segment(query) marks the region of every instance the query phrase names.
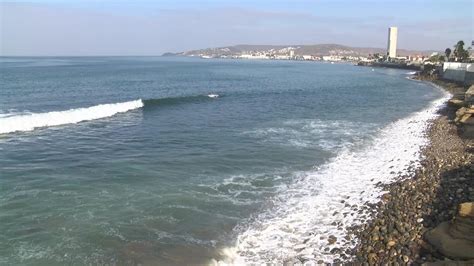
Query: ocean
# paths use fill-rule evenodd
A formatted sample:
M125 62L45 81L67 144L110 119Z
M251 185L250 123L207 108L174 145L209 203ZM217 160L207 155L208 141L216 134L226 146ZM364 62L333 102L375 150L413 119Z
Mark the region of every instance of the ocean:
M345 226L364 222L354 208L377 200L382 192L375 184L390 182L399 175L411 175L419 160L420 149L427 141L423 133L428 123L447 96L439 89L425 83L410 80L405 70L359 67L351 65L296 61L267 61L155 57L1 57L0 62L0 265L139 265L170 265L203 264L219 261L242 263L283 262L292 258L333 260L339 257L328 250L328 235L337 237L339 245L354 245L354 240L343 240Z

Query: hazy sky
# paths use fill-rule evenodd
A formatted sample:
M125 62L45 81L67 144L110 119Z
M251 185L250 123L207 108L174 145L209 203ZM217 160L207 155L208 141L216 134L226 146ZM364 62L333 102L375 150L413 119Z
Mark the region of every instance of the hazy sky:
M387 27L399 26L399 48L423 50L443 50L461 39L470 44L473 39L474 0L446 0L442 1L392 0L250 0L154 0L50 0L8 1L0 0L0 55L159 55L165 52L175 52L193 49L241 44L309 44L332 43L363 47L386 47Z

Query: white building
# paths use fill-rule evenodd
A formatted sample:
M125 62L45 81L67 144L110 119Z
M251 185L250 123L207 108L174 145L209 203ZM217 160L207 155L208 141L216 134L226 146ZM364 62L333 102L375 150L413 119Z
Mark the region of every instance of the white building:
M325 61L333 61L331 62L337 61L341 61L342 59L342 57L340 56L335 55L332 55L328 56L324 56L321 58Z
M241 57L239 58L246 59L269 59L269 57L264 54L243 54L239 56Z
M294 50L290 50L289 54L290 53L289 57L290 55L290 58L294 58L295 54L295 51Z
M276 55L275 54L274 59L279 60L287 60L291 59L289 55Z
M388 30L388 36L387 49L387 53L388 57L393 58L395 58L397 55L397 44L398 32L398 28L396 27L390 27Z

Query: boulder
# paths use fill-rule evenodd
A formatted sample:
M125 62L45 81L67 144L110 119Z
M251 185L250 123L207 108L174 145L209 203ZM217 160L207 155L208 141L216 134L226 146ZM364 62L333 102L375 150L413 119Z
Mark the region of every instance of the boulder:
M469 105L474 105L474 85L471 85L469 89L466 91L465 96L465 102Z
M466 202L461 204L460 203L459 208L458 215L461 217L474 217L474 202Z
M451 221L441 223L435 228L427 232L425 235L426 240L441 253L449 258L463 260L470 260L474 259L474 202L471 202L460 204L457 216Z
M448 101L448 105L451 106L458 108L463 107L465 104L466 103L462 100L453 98Z
M474 138L474 108L462 107L456 111L456 116L454 120L457 126L458 125L461 130L462 133L461 133L463 137L468 138Z
M464 138L470 139L474 139L474 124L468 124L464 124L461 129L462 130L461 133ZM470 121L470 123L472 122L474 123L474 120L472 116Z

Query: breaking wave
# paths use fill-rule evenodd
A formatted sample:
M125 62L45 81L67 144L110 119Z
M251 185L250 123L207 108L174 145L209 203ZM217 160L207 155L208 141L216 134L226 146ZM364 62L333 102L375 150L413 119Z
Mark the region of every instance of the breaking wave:
M220 95L214 94L202 95L175 97L148 99L143 100L141 99L121 103L103 104L90 107L73 109L62 111L55 111L43 113L12 113L0 114L0 134L4 134L25 131L31 131L37 128L48 127L70 124L110 117L116 114L121 113L140 108L150 108L189 103L197 103L214 100Z
M31 131L37 128L48 127L70 124L110 117L116 114L125 112L143 107L143 100L137 100L119 103L107 104L102 104L90 107L73 109L62 111L55 111L43 113L34 113L0 117L0 134L4 134L23 131Z

